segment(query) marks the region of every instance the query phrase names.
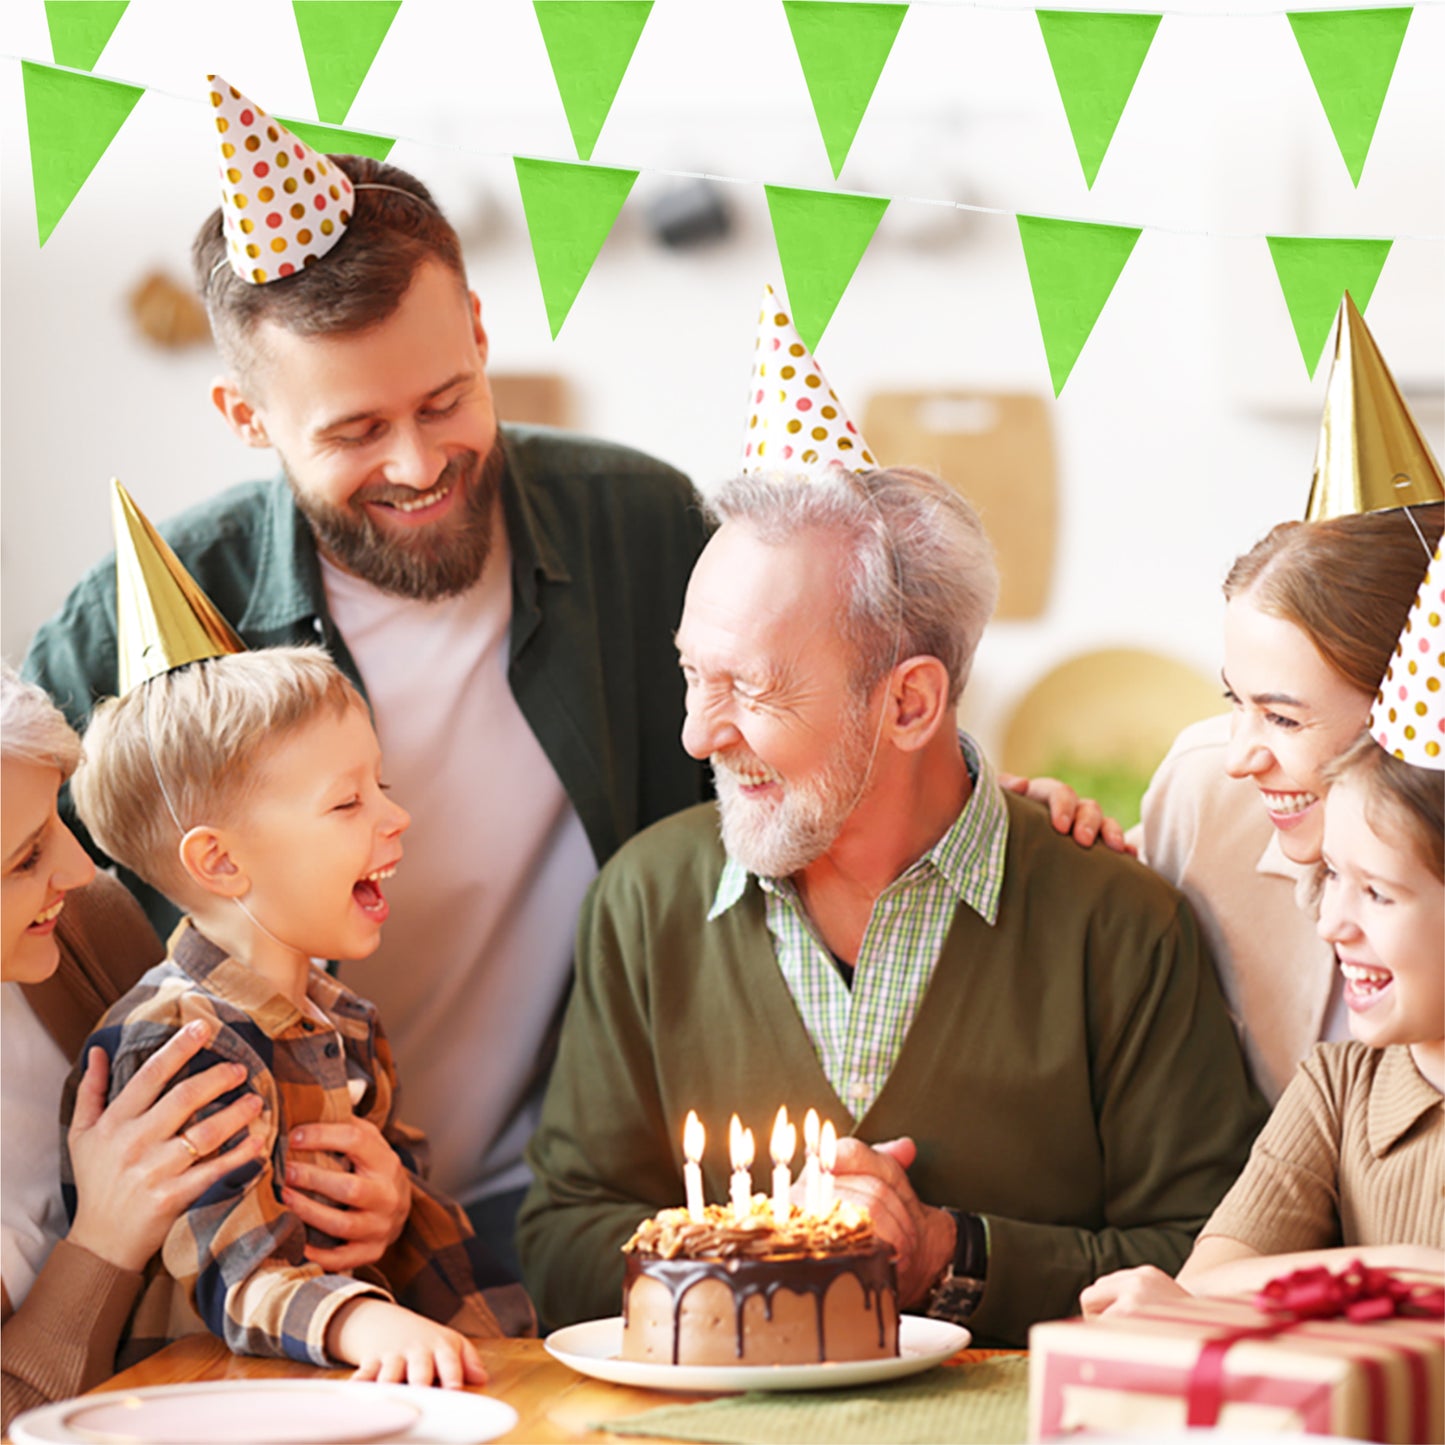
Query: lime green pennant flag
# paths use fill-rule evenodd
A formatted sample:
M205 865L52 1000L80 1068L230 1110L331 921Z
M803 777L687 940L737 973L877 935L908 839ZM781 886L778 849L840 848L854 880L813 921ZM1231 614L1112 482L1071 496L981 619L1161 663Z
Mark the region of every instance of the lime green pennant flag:
M45 10L55 64L79 70L92 70L128 5L129 0L45 0Z
M784 0L784 8L835 179L841 170L909 6L905 3L855 3L851 0Z
M1055 393L1058 397L1141 233L1141 229L1018 214L1017 221Z
M1348 290L1362 316L1392 245L1391 239L1360 239L1270 236L1266 238L1307 371L1313 377L1328 339L1344 293Z
M1161 20L1161 14L1036 10L1036 14L1088 188L1091 188Z
M1358 185L1412 11L1410 7L1376 9L1293 12L1286 14L1354 185Z
M797 189L766 185L765 190L794 324L808 348L814 352L889 203L890 199Z
M320 152L362 155L381 161L386 161L395 144L395 138L285 117L278 117L288 130Z
M534 0L534 7L579 159L589 159L650 13L653 0Z
M399 9L401 0L293 0L293 8L319 119L328 123L343 122Z
M22 76L31 158L39 243L42 247L144 92L142 88L22 60Z
M638 175L638 171L517 157L513 158L552 336L555 340Z

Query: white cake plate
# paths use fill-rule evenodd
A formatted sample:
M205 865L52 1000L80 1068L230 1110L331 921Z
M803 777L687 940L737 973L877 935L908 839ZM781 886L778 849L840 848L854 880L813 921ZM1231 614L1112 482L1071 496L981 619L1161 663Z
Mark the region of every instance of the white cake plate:
M813 1364L711 1366L658 1364L620 1359L622 1320L616 1317L585 1322L554 1331L544 1342L549 1353L573 1370L608 1382L661 1390L706 1392L812 1390L847 1387L902 1378L934 1367L969 1345L969 1330L948 1322L906 1315L899 1318L899 1356L883 1359Z

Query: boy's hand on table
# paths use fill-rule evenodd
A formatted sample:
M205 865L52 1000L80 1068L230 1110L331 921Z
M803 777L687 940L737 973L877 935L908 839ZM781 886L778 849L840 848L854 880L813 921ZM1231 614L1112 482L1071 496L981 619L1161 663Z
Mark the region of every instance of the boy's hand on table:
M336 1313L327 1327L326 1348L329 1355L358 1365L352 1379L457 1389L486 1383L487 1375L473 1343L457 1332L389 1301L368 1297L348 1301Z
M289 1140L293 1148L346 1155L352 1167L349 1172L288 1160L282 1201L304 1224L344 1242L333 1249L307 1245L306 1258L331 1272L343 1272L377 1262L402 1232L411 1208L411 1184L399 1158L377 1128L367 1120L361 1119L306 1125L293 1130ZM325 1204L301 1191L324 1195L336 1204Z

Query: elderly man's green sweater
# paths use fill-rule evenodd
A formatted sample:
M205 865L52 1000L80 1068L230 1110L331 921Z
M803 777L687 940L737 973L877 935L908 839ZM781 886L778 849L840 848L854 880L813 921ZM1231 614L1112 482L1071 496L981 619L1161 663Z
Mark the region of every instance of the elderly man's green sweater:
M641 1218L684 1201L681 1134L687 1110L696 1108L709 1132L704 1171L708 1199L727 1199L727 1120L735 1110L763 1141L780 1103L798 1120L810 1106L869 1143L910 1135L919 1149L909 1177L923 1202L983 1214L991 1239L987 1285L971 1326L982 1339L1021 1345L1032 1322L1073 1312L1081 1289L1104 1271L1148 1262L1177 1271L1197 1230L1241 1170L1262 1115L1193 917L1180 895L1133 861L1059 837L1037 806L1009 796L1010 824L1000 913L993 927L966 905L958 908L922 1004L881 1094L857 1125L828 1082L774 956L757 883L734 908L706 922L724 861L714 806L704 805L663 821L632 840L604 869L582 910L575 986L541 1123L528 1152L537 1178L520 1217L519 1244L527 1282L545 1319L557 1324L619 1312L623 1243ZM766 1143L761 1146L754 1184L766 1189Z

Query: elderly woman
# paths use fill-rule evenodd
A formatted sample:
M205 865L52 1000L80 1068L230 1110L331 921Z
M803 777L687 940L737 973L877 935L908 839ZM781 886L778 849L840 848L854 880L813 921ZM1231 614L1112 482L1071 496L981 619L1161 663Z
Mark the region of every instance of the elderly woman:
M0 1223L3 1233L3 1429L17 1412L88 1388L112 1373L118 1338L142 1283L141 1271L182 1209L254 1151L249 1136L222 1153L214 1152L254 1116L260 1100L247 1094L199 1123L186 1124L194 1113L237 1085L235 1066L217 1065L160 1094L208 1040L204 1029L184 1032L156 1054L107 1108L106 1055L93 1049L79 1094L69 1140L75 1166L78 1206L68 1231L60 1194L58 1117L61 1090L74 1055L97 1018L163 951L138 907L115 880L95 877L95 867L57 815L57 790L79 760L79 741L46 696L5 667L0 682L0 825L3 872L0 947L3 1005L0 1009L0 1112L3 1116L3 1165L0 1169Z

